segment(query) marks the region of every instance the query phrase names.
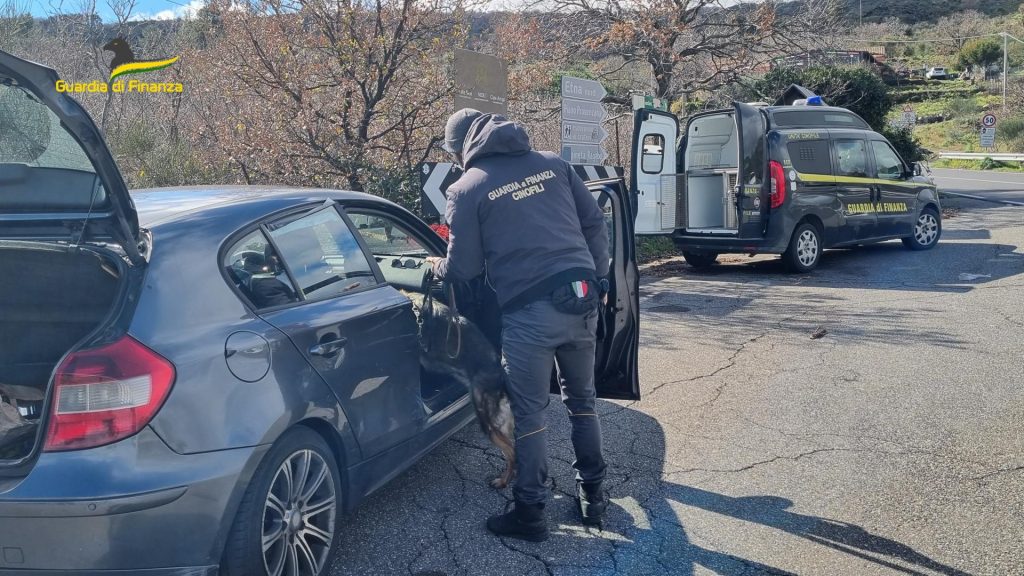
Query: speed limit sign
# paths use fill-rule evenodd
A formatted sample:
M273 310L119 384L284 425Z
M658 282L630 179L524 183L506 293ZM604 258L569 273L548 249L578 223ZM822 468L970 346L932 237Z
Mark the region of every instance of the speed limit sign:
M995 126L997 120L995 114L988 113L983 116L982 125L986 127L991 127Z

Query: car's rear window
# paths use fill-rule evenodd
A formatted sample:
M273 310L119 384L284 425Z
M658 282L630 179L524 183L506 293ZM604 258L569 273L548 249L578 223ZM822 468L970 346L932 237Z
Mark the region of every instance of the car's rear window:
M47 106L40 102L30 93L19 87L0 84L0 164L21 164L33 167L66 169L94 173L95 169L84 151L75 139L62 127L59 119Z

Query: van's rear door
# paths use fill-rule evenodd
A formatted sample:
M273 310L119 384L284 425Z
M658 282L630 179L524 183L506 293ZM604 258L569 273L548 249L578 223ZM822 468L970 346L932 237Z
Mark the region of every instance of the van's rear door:
M632 205L635 215L635 229L637 234L669 234L678 226L677 198L682 195L676 184L677 179L669 176L677 173L677 144L679 129L678 119L672 113L647 108L634 111L634 129L632 145L631 187Z
M139 249L140 233L137 214L127 188L98 128L83 108L67 94L57 91L58 74L53 70L0 51L0 239L54 240L71 242L100 241L120 244L132 263L140 264L143 260Z
M739 213L738 235L742 238L758 238L763 236L769 207L767 179L768 169L766 120L762 110L747 104L734 102L735 116L737 127L739 151L739 160L736 196L736 202Z

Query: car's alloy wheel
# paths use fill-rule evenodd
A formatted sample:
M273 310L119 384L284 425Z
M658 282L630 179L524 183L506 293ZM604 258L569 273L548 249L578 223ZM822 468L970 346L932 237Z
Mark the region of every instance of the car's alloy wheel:
M920 214L913 227L912 236L903 238L903 242L905 246L913 250L926 250L935 246L938 242L941 232L941 221L938 212L935 208L928 206Z
M343 508L342 478L334 452L321 435L306 426L295 426L277 439L264 456L251 477L238 479L247 485L227 539L220 566L220 576L323 576L329 572L333 553L338 545L336 526Z
M306 449L294 453L281 463L271 484L264 506L262 541L264 566L270 576L315 576L320 574L328 557L334 537L334 529L337 511L336 482L326 461L316 452Z
M791 238L789 245L783 255L783 262L789 271L800 272L807 272L816 267L820 259L823 245L817 228L813 224L805 222L799 225L795 230Z
M919 244L926 246L932 244L938 236L938 221L932 213L928 212L924 212L920 216L917 221L914 232L915 238Z
M804 267L809 267L815 263L818 257L819 245L817 236L812 230L806 229L801 232L797 242L797 258Z

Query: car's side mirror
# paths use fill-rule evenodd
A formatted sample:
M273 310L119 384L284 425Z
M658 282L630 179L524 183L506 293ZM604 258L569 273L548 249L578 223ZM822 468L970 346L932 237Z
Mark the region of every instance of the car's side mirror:
M912 168L912 175L915 176L920 176L923 174L923 170L921 164L918 162L914 162Z

